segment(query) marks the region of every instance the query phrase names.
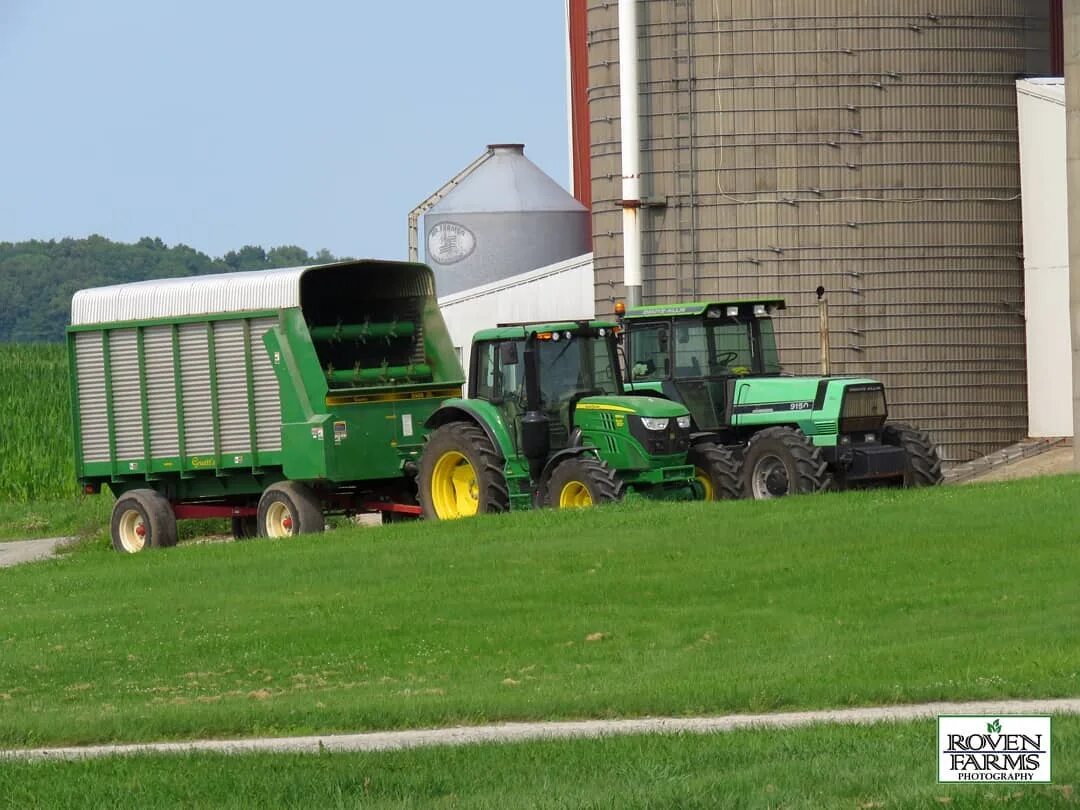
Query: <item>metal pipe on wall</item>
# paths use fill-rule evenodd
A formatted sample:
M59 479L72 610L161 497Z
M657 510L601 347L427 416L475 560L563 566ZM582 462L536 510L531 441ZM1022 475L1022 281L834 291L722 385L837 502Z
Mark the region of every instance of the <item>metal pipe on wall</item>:
M640 215L641 199L640 172L639 93L637 35L638 31L637 0L619 0L618 16L619 22L619 56L622 184L624 281L628 306L639 306L642 302L642 265Z

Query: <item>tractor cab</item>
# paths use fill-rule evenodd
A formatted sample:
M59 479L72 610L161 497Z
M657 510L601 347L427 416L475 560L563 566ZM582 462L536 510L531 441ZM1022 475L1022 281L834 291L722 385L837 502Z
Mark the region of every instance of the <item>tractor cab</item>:
M603 322L568 322L518 325L504 325L477 334L474 340L468 398L486 400L498 408L507 424L520 429L521 418L529 408L530 396L534 396L536 409L547 416L551 450L559 450L570 445L577 405L585 397L622 394L622 381L616 355L615 324ZM527 348L535 354L535 379L530 381L526 366Z
M781 368L771 313L785 306L781 299L768 300L744 300L636 307L625 312L627 369L629 377L628 390L639 393L654 392L686 405L698 430L715 430L728 421L727 404L731 402L730 390L737 378L780 376Z

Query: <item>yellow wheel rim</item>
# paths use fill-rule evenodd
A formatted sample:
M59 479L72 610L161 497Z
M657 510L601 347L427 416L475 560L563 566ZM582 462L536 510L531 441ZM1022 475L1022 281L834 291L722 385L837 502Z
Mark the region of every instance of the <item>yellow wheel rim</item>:
M559 508L572 508L587 507L593 505L593 499L586 485L578 481L570 481L564 485L560 493L559 500Z
M266 512L266 532L269 537L276 538L292 536L295 532L295 521L288 507L280 501L276 501L269 506Z
M695 477L697 481L701 486L703 491L703 499L707 501L713 501L715 498L715 493L712 484L711 478L706 470L699 467L695 467Z
M119 522L118 533L121 544L127 553L137 553L145 547L147 530L142 517L139 511L133 509L124 511Z
M432 505L439 519L453 519L476 515L479 510L479 486L474 468L465 455L457 451L446 451L436 462L432 471L431 486Z

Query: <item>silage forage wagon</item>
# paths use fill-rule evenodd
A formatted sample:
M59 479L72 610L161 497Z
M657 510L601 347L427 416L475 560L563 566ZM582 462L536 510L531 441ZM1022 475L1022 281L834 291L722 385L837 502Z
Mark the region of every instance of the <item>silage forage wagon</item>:
M326 512L382 511L385 515L419 515L413 478L426 433L424 424L446 398L458 396L464 375L435 298L432 271L422 264L366 260L327 265L141 282L79 291L72 300L72 325L68 328L76 475L87 493L107 485L117 497L111 520L112 543L120 552L176 544L176 519L231 517L234 536L275 536L322 531Z

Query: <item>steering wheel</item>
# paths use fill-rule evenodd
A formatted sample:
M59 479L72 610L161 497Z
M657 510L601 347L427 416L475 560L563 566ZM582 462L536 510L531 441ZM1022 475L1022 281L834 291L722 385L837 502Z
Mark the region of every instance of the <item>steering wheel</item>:
M739 354L737 351L728 351L718 356L716 361L718 365L722 365L727 366L732 361L738 358Z

